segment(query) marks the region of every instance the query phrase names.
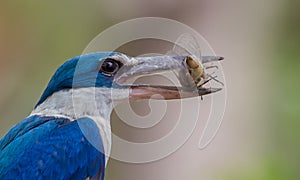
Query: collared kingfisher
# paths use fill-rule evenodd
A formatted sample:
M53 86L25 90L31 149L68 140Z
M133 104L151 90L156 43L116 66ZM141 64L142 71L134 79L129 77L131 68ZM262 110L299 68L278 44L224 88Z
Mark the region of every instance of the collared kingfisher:
M111 145L111 136L110 115L116 103L126 100L150 99L154 94L160 94L166 99L177 99L190 96L191 92L185 87L166 86L143 84L132 84L129 80L142 75L149 75L161 72L179 69L179 78L185 85L191 78L187 75L189 71L185 62L186 56L173 56L132 57L116 52L96 52L75 57L67 61L57 69L30 115L12 128L0 141L0 179L104 179L106 165L109 157ZM212 88L196 87L199 96L216 92L220 88ZM207 57L206 62L222 58Z

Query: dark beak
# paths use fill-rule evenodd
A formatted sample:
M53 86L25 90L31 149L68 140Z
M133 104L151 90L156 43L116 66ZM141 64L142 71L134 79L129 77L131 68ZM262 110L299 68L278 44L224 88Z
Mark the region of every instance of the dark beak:
M147 99L152 98L157 99L161 99L161 96L165 99L178 99L205 95L213 93L221 90L223 88L205 88L204 86L200 86L196 84L195 80L192 76L188 65L187 64L186 60L191 57L185 56L155 56L151 57L137 57L131 59L130 63L124 65L115 76L115 83L119 86L130 89L129 95L130 99L136 100L137 99ZM171 72L175 73L181 85L179 87L175 86L152 85L150 84L135 84L129 83L130 80L139 77L152 75L166 72ZM219 61L224 59L223 57L215 56L202 56L202 64L214 61ZM159 94L160 96L153 96Z

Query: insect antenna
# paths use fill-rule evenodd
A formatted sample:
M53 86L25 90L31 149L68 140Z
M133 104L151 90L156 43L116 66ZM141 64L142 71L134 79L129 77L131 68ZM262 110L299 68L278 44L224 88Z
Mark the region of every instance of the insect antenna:
M208 74L206 75L209 77L223 86L224 86L224 83L220 81L217 79L215 78L218 76L212 76Z
M199 85L202 86L209 82L209 81L213 79L211 78L206 80L201 84Z

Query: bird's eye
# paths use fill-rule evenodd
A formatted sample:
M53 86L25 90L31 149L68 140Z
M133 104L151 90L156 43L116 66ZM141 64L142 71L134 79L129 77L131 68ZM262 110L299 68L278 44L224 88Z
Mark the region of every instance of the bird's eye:
M121 63L113 59L106 59L102 64L100 70L103 74L110 76L114 75L118 70L119 69L121 64L119 64Z

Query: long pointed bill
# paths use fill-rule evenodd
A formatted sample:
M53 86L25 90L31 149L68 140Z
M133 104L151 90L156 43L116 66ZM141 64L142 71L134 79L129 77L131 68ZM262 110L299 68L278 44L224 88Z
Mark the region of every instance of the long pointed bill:
M203 66L199 64L188 56L154 56L152 57L142 57L132 58L129 63L124 65L119 71L115 77L115 83L119 86L130 89L130 99L150 99L148 98L158 99L178 99L199 96L210 94L221 90L221 88L205 88L198 82L200 77L200 79L206 82L206 79L201 79L205 75L204 72ZM132 84L128 82L137 77L148 75L153 75L159 73L167 72L170 71L175 72L181 85L180 87L172 86L166 86L146 84ZM221 57L209 56L205 56L205 62L217 61L221 60ZM187 63L187 59L193 61L193 67L189 66L189 63ZM159 96L155 96L158 94Z

